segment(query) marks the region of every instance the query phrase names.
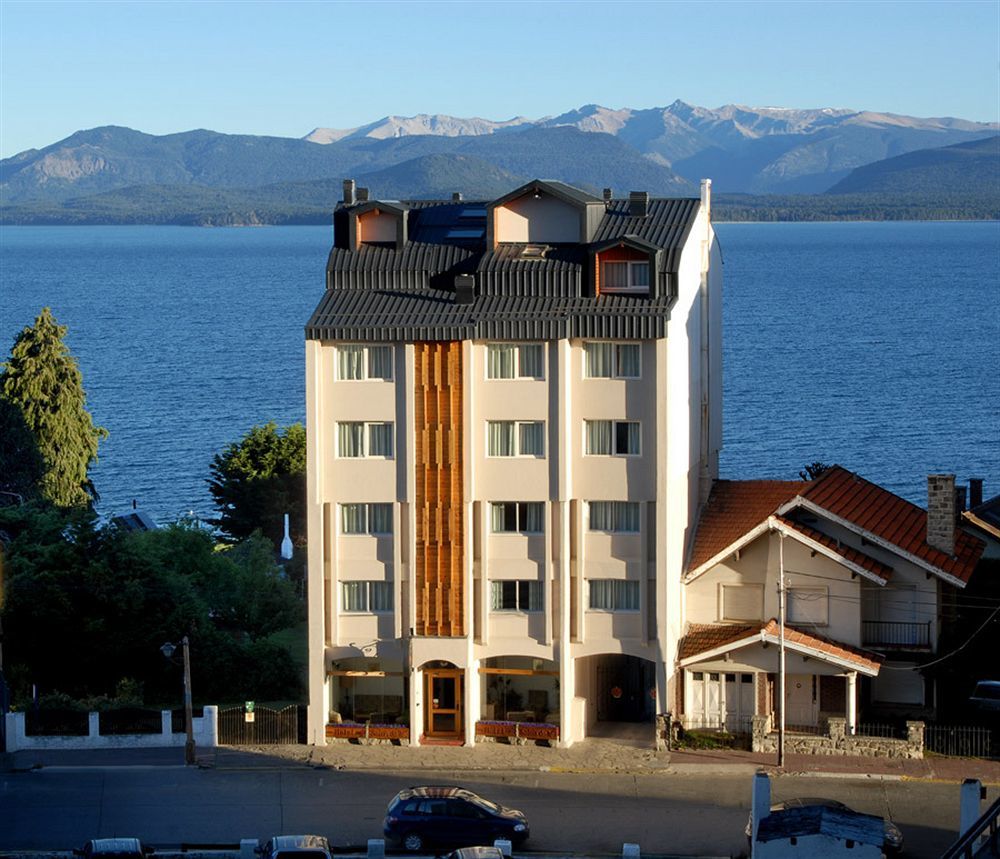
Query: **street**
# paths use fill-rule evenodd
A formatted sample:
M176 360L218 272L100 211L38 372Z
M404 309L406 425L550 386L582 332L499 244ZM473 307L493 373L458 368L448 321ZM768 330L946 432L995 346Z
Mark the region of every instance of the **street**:
M0 776L0 849L69 849L97 836L134 835L153 845L167 846L188 843L235 843L241 838L301 833L325 834L336 847L363 846L368 838L379 837L386 805L395 792L406 785L458 783L501 803L524 810L532 827L528 851L619 853L623 842L639 842L643 853L698 855L736 855L745 849L744 829L749 811L750 774L644 775L489 771L453 777L440 773L350 771L289 765L284 767L221 769L169 767L46 768ZM958 827L958 785L931 782L782 776L774 780L773 795L776 800L796 796L827 796L842 800L858 810L879 815L890 814L904 832L907 856L936 858L954 838Z

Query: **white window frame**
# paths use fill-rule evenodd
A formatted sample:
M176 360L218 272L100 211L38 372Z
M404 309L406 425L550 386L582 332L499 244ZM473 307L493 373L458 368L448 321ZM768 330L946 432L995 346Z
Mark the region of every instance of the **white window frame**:
M544 343L530 342L525 343L500 341L487 343L485 350L485 372L487 381L545 381L547 373L547 357ZM513 350L513 376L490 376L490 349L510 346ZM541 351L541 375L537 376L522 374L521 369L521 350L526 347L538 347Z
M544 611L544 583L536 579L490 579L489 605L490 613L515 614L537 614ZM514 608L494 607L494 591L497 586L501 587L508 582L515 585L515 600L516 604ZM522 585L527 590L529 602L532 588L538 596L538 605L534 607L523 607L521 603L521 597Z
M583 378L589 380L598 379L638 380L642 378L642 346L641 341L606 341L590 340L583 343ZM612 351L612 366L610 375L605 376L593 375L588 374L589 364L587 349L591 346L602 346L610 344ZM621 372L620 349L625 346L633 346L637 348L638 356L638 373L634 375L625 375Z
M367 381L390 382L394 381L395 350L393 344L378 344L345 343L336 345L334 359L335 381L360 382ZM347 348L360 348L362 352L362 362L361 377L357 379L342 376L340 364L340 350ZM369 355L370 349L380 349L385 348L390 350L389 367L390 374L388 378L380 376L370 376L370 364Z
M486 420L486 429L485 449L487 458L500 459L522 458L531 459L546 459L546 422L530 420L503 420ZM513 424L514 430L514 443L515 451L512 455L494 454L490 453L490 428L492 424ZM520 449L520 426L538 423L542 428L542 453L522 453Z
M507 501L490 501L489 506L489 530L491 534L500 536L509 535L522 535L531 536L544 534L545 520L545 502ZM495 530L494 525L494 508L501 505L513 505L515 509L515 515L516 527L512 530ZM541 506L541 530L527 530L521 528L522 516L522 506L529 504Z
M764 584L745 584L737 582L721 583L719 589L719 621L748 622L763 622L764 608ZM753 617L735 617L727 616L725 592L727 588L751 590L756 591L757 597L758 614Z
M583 419L583 446L584 456L629 458L642 456L642 421L596 418L598 419ZM589 438L588 425L597 422L611 423L611 451L607 453L593 453L588 450L588 442ZM615 451L617 435L617 426L623 424L636 424L639 429L638 436L639 442L637 451L633 453L619 453Z
M389 615L395 612L395 597L392 579L385 580L341 580L340 597L340 610L342 614L357 615ZM345 586L356 586L363 585L364 601L364 608L358 609L347 609L344 590ZM389 596L390 608L373 610L371 607L373 603L372 590L375 585L386 589Z
M588 589L587 602L587 611L592 612L638 614L642 609L642 597L639 581L634 579L595 579L587 578ZM635 603L635 608L627 608L619 607L614 593L615 585L611 584L613 605L609 606L594 606L594 586L596 582L605 583L620 583L623 588L634 589Z
M363 536L391 536L393 532L393 517L392 502L341 502L337 504L338 512L339 534L350 537ZM365 527L363 531L347 531L344 527L344 508L350 506L356 506L364 509L364 519ZM389 506L389 531L373 531L374 518L372 514L372 506Z
M335 449L337 458L357 460L362 459L391 460L395 458L396 437L394 421L337 421L335 427ZM362 425L364 429L362 436L362 452L357 456L348 455L341 452L340 440L340 426L345 425L358 425ZM369 452L371 446L370 437L370 429L375 426L387 426L392 427L392 450L387 454L373 454Z
M601 271L600 292L611 294L649 294L653 272L648 259L642 260L635 260L613 260L601 261ZM609 265L627 265L627 287L606 287L607 276L605 267ZM647 269L646 285L636 285L634 271L637 266L643 266Z
M597 533L620 534L640 534L642 529L641 515L642 517L640 501L588 501L588 531ZM611 512L612 528L594 528L592 510L594 505L635 505L637 512L637 526L634 530L619 527L619 520L618 511L614 506Z
M829 591L827 587L805 586L788 586L787 591L787 623L806 625L812 627L829 626ZM818 620L807 618L798 618L793 616L793 607L796 603L796 596L799 597L799 606L808 600L810 605L814 600L817 604L822 603L823 609L823 620Z

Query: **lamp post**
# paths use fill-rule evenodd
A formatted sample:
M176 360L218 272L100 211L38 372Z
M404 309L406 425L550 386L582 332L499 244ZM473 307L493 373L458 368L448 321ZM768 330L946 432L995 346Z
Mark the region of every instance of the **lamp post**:
M195 745L193 730L192 695L191 686L189 647L189 638L185 635L181 640L181 645L183 654L185 725L186 734L185 749L185 765L192 765L196 764ZM177 646L170 642L165 642L160 649L167 659L172 658Z

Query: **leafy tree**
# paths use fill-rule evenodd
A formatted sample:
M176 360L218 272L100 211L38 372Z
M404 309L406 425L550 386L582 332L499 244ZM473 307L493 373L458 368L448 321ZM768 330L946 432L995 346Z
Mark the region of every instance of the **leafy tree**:
M45 471L45 466L34 437L19 408L0 394L0 493L10 493L17 496L22 500L31 500L37 496ZM0 496L0 504L5 503L5 498Z
M829 465L820 461L816 461L807 465L799 473L800 478L804 481L812 481L817 479L831 467Z
M228 445L222 453L215 456L210 469L209 487L219 514L218 518L209 521L220 529L230 542L244 540L259 529L277 548L283 539L283 515L288 512L293 543L304 547L305 516L306 433L302 424L293 424L280 431L273 421L253 428L239 441Z
M0 396L19 410L27 427L33 435L45 469L41 481L41 494L58 506L69 507L88 504L98 496L88 476L88 469L97 459L98 442L108 435L104 428L94 426L92 418L85 406L86 398L78 365L63 340L68 328L57 324L48 307L42 309L33 326L26 327L17 336L9 358L0 374Z

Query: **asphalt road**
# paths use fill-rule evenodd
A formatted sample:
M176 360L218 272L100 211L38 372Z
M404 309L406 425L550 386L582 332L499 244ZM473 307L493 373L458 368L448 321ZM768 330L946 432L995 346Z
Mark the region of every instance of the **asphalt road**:
M387 801L402 787L419 783L460 783L497 801L524 810L533 829L527 850L587 853L620 853L622 842L639 842L643 853L726 856L739 854L745 847L743 831L748 815L751 776L747 774L685 775L641 775L479 771L458 779L445 774L356 772L300 767L225 770L161 767L53 768L0 774L0 849L69 849L97 836L134 835L160 847L188 843L233 843L247 837L265 839L276 834L312 833L326 835L336 847L364 845L368 838L379 837ZM893 817L905 833L908 857L937 857L954 838L958 824L958 785L941 783L782 776L774 781L773 798L824 795L845 801L860 811Z

